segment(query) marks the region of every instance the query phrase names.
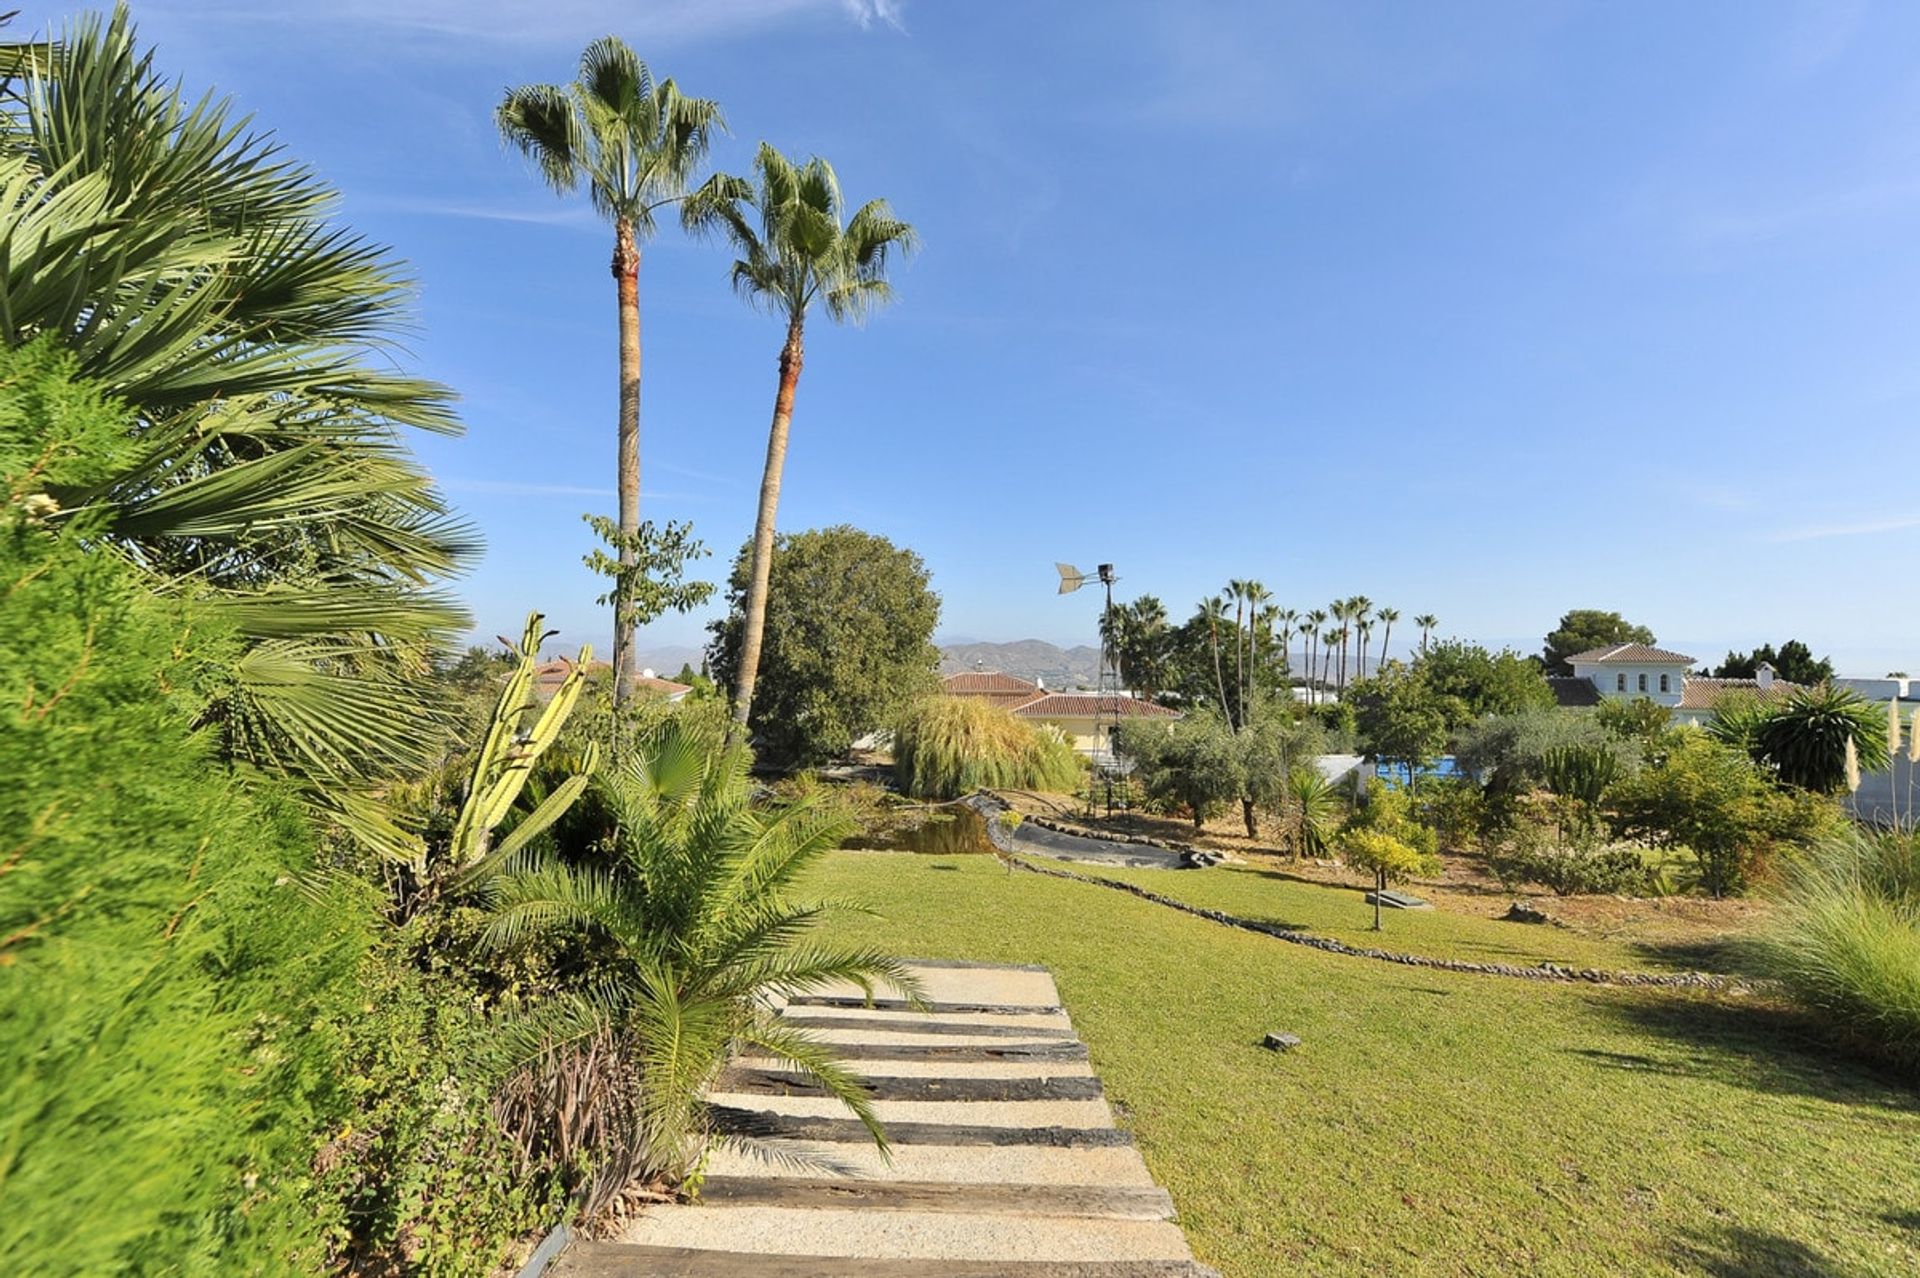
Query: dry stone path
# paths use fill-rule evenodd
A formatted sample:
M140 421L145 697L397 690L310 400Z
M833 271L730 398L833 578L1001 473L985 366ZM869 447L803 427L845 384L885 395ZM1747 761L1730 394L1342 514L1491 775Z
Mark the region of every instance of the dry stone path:
M881 998L870 1009L851 987L794 999L781 1014L839 1047L850 1067L865 1076L893 1147L889 1164L841 1105L766 1060L740 1059L719 1080L711 1097L728 1129L750 1138L750 1148L728 1148L713 1156L699 1204L650 1207L615 1242L575 1243L550 1272L553 1278L1194 1278L1212 1273L1194 1263L1166 1192L1155 1184L1128 1134L1119 1130L1048 972L1040 968L926 962L913 964L926 989L927 1009Z

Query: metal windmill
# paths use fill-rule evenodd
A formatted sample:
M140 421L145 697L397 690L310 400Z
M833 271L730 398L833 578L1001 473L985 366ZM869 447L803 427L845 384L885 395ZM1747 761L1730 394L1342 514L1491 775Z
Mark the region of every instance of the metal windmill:
M1119 717L1118 709L1121 686L1117 652L1111 650L1109 640L1113 635L1113 584L1119 580L1111 563L1098 564L1094 574L1085 573L1070 564L1055 562L1059 578L1058 594L1066 596L1097 580L1104 588L1104 608L1100 639L1095 714L1095 764L1105 781L1108 816L1113 811L1113 779L1115 760L1112 744ZM1093 793L1089 788L1089 806L1091 810Z

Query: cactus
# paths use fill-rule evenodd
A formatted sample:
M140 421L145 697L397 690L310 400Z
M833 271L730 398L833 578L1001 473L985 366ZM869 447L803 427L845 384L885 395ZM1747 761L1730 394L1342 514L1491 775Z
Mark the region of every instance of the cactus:
M517 663L498 700L471 775L467 795L452 835L446 876L454 886L467 884L489 873L560 818L583 793L597 764L597 748L589 746L578 771L558 787L495 846L492 834L511 811L542 755L551 748L584 689L592 648L584 647L558 690L528 728L522 725L533 708L532 695L544 617L536 612L529 615L523 639L516 650Z

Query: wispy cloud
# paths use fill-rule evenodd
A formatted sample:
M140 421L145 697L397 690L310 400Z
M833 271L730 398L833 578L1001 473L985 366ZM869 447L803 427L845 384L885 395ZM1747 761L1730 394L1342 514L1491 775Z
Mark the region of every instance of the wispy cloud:
M623 6L616 19L603 0L546 0L538 5L519 0L335 0L331 5L239 4L231 0L190 0L179 7L206 21L304 26L333 32L402 31L492 43L571 44L604 34L616 22L627 39L651 45L677 43L733 35L812 15L839 13L863 28L882 26L904 31L904 0L656 0L644 5Z
M1767 539L1772 542L1786 543L1882 534L1920 528L1920 514L1878 520L1810 526L1776 532Z
M513 496L574 496L603 498L612 496L611 488L561 484L454 477L439 480L439 486L447 492Z
M440 217L562 227L598 231L601 225L589 207L579 202L542 208L529 205L486 204L399 195L372 195L353 199L354 207L368 210L426 217Z

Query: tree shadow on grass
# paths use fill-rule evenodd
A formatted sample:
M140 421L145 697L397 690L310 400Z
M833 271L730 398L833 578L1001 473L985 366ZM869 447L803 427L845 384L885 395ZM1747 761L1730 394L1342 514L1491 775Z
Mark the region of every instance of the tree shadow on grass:
M1712 1230L1691 1230L1670 1241L1668 1248L1671 1261L1682 1273L1706 1275L1716 1278L1861 1278L1865 1271L1830 1260L1802 1242L1776 1234L1739 1227L1722 1227Z
M1641 940L1630 942L1630 949L1650 966L1671 970L1700 971L1729 975L1759 977L1762 973L1758 948L1748 937L1730 936L1706 940L1661 942Z
M1623 995L1599 1002L1606 1013L1641 1034L1682 1049L1672 1053L1634 1053L1582 1047L1568 1050L1607 1068L1716 1080L1774 1095L1801 1096L1838 1104L1867 1105L1899 1111L1920 1112L1920 1091L1890 1068L1838 1045L1822 1023L1810 1015L1778 1005L1724 1001L1702 997Z

